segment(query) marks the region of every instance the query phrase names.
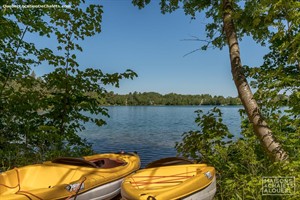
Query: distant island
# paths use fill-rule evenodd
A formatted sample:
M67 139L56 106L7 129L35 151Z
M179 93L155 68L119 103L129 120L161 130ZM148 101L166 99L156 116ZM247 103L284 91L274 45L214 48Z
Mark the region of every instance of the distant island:
M113 92L109 92L106 97L104 104L109 105L126 105L130 106L147 105L241 105L241 100L237 97L230 97L216 96L212 96L208 94L190 95L185 95L181 94L171 93L163 95L155 92L135 92L127 94L114 94Z

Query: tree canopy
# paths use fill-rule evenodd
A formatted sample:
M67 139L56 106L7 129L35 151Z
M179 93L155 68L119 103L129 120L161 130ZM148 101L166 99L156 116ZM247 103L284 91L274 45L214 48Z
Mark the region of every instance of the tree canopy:
M111 74L105 73L93 66L79 66L76 57L83 50L79 43L85 39L101 32L102 11L102 5L89 3L82 0L61 1L63 0L45 1L41 0L35 1L27 1L9 0L1 2L0 19L0 137L0 153L1 159L0 167L6 168L27 163L37 162L63 155L76 155L89 154L92 150L90 145L75 133L85 128L84 123L90 121L100 126L105 123L100 115L108 115L106 109L101 107L102 99L107 92L104 86L109 84L119 88L119 80L123 78L133 78L138 75L130 70L120 73ZM28 40L26 34L52 41L55 45L55 50ZM33 69L39 67L52 68L51 72L39 78L30 75ZM88 115L89 112L96 115ZM96 95L89 95L91 93Z

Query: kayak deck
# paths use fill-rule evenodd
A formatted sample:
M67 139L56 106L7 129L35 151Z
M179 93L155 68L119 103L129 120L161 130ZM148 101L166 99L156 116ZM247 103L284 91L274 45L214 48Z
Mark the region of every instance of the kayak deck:
M141 170L130 176L125 179L122 185L122 195L126 199L130 199L132 200L139 199L143 196L149 196L154 197L157 199L178 199L201 190L205 188L212 183L213 179L215 175L215 171L213 167L209 167L204 164L186 164L188 165L169 166L145 169Z
M30 165L20 168L16 168L0 174L0 198L9 199L29 199L25 196L35 197L39 197L35 199L55 199L66 198L73 195L75 193L81 193L111 182L118 180L137 170L140 166L140 161L138 156L113 154L97 154L99 155L89 156L82 158L63 158L57 159L52 162L48 161L41 164Z

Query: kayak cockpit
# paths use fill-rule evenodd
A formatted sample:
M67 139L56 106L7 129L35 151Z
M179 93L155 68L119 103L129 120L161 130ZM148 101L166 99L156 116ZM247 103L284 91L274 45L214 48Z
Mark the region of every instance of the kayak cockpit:
M100 158L89 160L82 158L64 157L60 157L51 161L52 163L70 165L86 167L99 168L109 169L107 168L112 168L120 166L123 166L127 164L125 161L117 159L105 158Z

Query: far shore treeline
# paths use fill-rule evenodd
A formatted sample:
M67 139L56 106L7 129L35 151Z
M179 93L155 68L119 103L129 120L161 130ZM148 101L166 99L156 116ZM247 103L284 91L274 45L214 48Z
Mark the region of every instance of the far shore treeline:
M129 106L150 105L242 105L241 100L237 97L229 97L231 96L226 97L218 95L213 96L209 94L193 94L195 95L187 94L180 94L174 93L162 94L155 92L131 92L127 94L118 94L111 91L107 93L105 98L101 100L103 105L115 106L121 105ZM285 106L289 100L289 96L281 94L277 94L277 96L271 100L274 104L279 101L284 102L282 106Z
M241 105L240 99L237 97L233 97L213 96L208 94L190 95L171 93L163 95L156 92L135 92L127 94L115 94L111 92L107 94L107 95L105 104L110 105L127 105L131 106L140 105Z

